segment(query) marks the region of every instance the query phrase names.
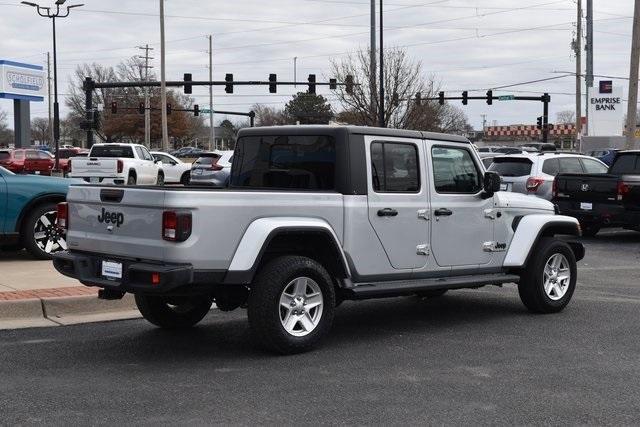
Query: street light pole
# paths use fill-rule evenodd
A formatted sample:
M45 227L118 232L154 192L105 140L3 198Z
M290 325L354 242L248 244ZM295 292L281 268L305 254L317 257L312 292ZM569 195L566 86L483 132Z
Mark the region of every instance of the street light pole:
M379 112L379 127L386 127L385 120L384 79L384 63L383 26L383 0L380 0L380 29L379 58L379 81L380 89Z
M53 110L54 120L53 129L55 148L55 160L54 169L57 173L59 170L59 143L60 127L59 110L57 84L57 57L56 34L56 18L64 18L69 16L70 10L84 5L82 4L78 4L67 6L66 13L60 15L60 8L67 0L56 0L55 4L56 8L55 13L52 12L50 7L43 7L35 3L23 1L21 3L31 7L35 7L39 16L53 19L52 20L53 38L53 49L54 101Z
M165 44L164 21L164 0L160 0L160 39L161 47L160 45L161 69L161 121L162 143L162 148L165 152L169 151L168 125L167 120L166 86L165 71Z

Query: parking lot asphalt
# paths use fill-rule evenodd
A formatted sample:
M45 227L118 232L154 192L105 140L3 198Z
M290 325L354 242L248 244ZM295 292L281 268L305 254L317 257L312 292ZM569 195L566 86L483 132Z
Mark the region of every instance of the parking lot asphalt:
M450 292L443 297L426 301L410 297L361 302L345 302L337 311L333 331L322 347L311 353L285 357L268 354L252 345L244 310L226 314L215 310L197 327L183 332L162 331L140 320L0 332L0 412L3 424L254 424L555 424L631 425L640 423L640 232L613 231L585 240L586 258L579 263L578 286L572 302L560 315L533 315L524 310L514 286Z

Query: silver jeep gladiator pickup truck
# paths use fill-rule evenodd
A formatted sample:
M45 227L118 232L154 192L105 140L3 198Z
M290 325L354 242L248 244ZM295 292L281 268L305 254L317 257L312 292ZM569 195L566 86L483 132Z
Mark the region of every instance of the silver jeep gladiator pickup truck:
M318 344L331 328L335 308L341 301L406 295L439 296L451 289L517 283L521 300L530 311L542 313L560 312L569 302L576 286L576 261L585 255L581 243L555 238L559 235L578 236L581 232L576 219L556 214L550 201L500 190L500 176L486 171L468 139L456 136L415 131L336 126L287 126L244 129L239 134L228 188L71 185L66 202L59 205L59 225L66 227L68 250L54 256L56 270L88 286L99 286L102 299L120 298L127 292L133 293L142 315L150 322L164 328L190 327L204 318L214 302L223 312L246 306L252 334L268 349L282 353L303 352Z

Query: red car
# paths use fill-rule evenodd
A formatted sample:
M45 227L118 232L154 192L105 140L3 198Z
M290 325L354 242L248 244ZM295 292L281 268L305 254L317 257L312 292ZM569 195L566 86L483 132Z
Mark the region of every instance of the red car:
M74 157L82 156L86 156L88 154L89 150L77 147L72 148L61 148L59 151L59 168L66 176L70 171L70 159Z
M49 152L31 149L16 149L14 150L0 150L0 165L15 173L31 173L36 174L49 175L54 165L54 159Z

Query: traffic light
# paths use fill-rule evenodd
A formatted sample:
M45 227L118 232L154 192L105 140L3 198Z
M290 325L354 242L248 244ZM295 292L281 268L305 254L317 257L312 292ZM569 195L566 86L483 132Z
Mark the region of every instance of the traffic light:
M270 74L269 77L269 93L277 93L277 75L275 74Z
M439 91L439 101L438 101L440 105L444 105L445 101L445 94L442 90L440 93Z
M171 114L172 110L172 105L169 103L167 103L166 106L166 111L167 115Z
M232 94L233 92L233 74L226 74L225 77L225 81L226 83L225 88L225 92L229 94Z
M543 122L543 117L541 116L537 118L537 129L540 129L541 131Z
M308 93L311 94L316 94L316 75L314 74L309 74L308 79L309 84L308 87Z
M140 102L138 108L139 115L140 114L144 114L145 112L145 104L144 102Z
M346 76L345 85L345 90L347 94L353 94L353 88L354 84L353 77L352 75L348 75Z
M420 106L422 101L421 96L421 92L417 92L415 96L415 101L416 105Z
M192 74L190 73L184 73L184 77L183 79L185 83L184 86L184 93L187 94L191 94L192 92L192 85L187 82L192 82Z
M199 111L199 106L198 104L194 104L193 108L194 116L199 116L200 110Z
M337 79L333 78L332 77L329 81L329 87L332 91L333 90L337 89Z
M111 102L111 114L117 114L117 102L113 101L115 102Z
M486 93L487 97L487 101L486 99L487 105L492 105L493 101L493 92L492 90L488 90Z
M462 94L462 103L463 105L467 105L468 103L468 93L467 91L463 91Z

